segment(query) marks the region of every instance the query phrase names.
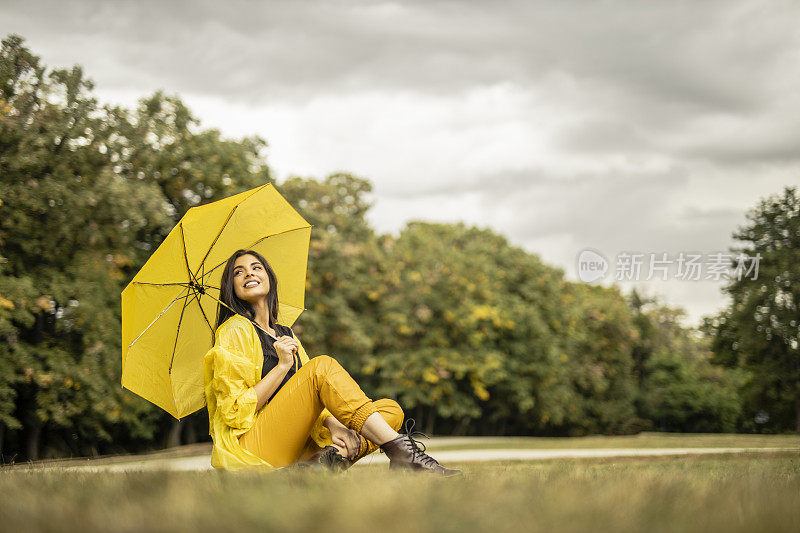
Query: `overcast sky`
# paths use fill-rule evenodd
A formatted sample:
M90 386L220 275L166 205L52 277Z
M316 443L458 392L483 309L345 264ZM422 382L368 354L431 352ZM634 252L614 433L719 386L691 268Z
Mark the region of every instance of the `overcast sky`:
M617 254L621 251L662 254L726 252L735 243L730 237L759 199L800 183L800 5L795 2L720 1L688 2L529 1L311 2L17 1L0 0L0 34L19 33L50 68L82 64L102 101L131 105L158 89L181 96L206 127L216 127L231 138L257 133L269 142L268 157L279 183L291 175L322 178L333 172L348 171L373 181L375 204L368 218L380 233L397 233L409 220L460 221L495 230L577 280L576 258L585 247L600 251L611 263L604 285L613 282ZM721 281L645 280L645 270L640 282L619 281L626 294L633 285L687 311L689 324L725 305Z

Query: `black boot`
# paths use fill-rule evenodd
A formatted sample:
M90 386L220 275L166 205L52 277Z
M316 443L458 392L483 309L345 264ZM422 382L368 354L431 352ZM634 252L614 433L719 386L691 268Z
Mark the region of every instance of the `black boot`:
M334 446L329 445L316 452L304 461L298 464L298 466L308 466L321 468L337 472L342 472L349 468L352 464L347 458L342 456Z
M399 468L428 472L439 475L450 476L462 474L461 470L444 467L431 457L425 453L425 443L419 443L412 438L415 433L430 438L420 431L410 431L416 422L412 419L407 419L405 426L405 433L381 445L380 450L390 458L390 469Z

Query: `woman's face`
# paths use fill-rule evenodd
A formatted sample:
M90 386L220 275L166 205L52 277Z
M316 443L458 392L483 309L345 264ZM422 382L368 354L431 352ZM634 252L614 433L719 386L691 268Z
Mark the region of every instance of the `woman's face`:
M233 278L234 290L237 297L250 303L255 304L266 297L270 288L268 276L264 267L252 254L244 254L235 260L233 271Z

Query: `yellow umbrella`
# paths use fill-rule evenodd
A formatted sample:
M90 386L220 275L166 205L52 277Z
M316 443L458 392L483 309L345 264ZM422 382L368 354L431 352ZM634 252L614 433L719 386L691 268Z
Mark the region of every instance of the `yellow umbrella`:
M159 406L178 419L204 407L203 357L212 346L212 335L220 293L220 280L224 265L233 252L241 248L252 249L262 254L274 269L278 280L279 310L278 323L291 326L304 309L305 280L311 227L276 190L271 183L215 202L189 209L122 293L122 386Z

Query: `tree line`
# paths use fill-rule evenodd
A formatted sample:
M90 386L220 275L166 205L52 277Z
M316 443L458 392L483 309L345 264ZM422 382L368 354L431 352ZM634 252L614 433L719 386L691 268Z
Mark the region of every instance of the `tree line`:
M698 330L680 326L681 312L633 292L569 281L560 270L491 231L461 224L409 222L398 236L377 234L368 223L370 180L347 173L336 173L321 179L293 177L275 187L312 225L305 312L293 327L311 355L326 353L338 358L371 397L393 397L431 433L462 435L544 435L629 434L644 430L694 432L782 432L800 429L800 394L798 362L798 201L794 188L760 203L736 237L765 254L763 280L729 284L733 304ZM226 140L217 129L204 129L180 98L157 92L140 100L134 109L99 104L81 67L48 70L18 35L9 35L0 49L0 452L3 462L142 450L209 439L205 410L178 421L121 386L121 291L188 209L273 181L265 154L266 141L257 136Z

